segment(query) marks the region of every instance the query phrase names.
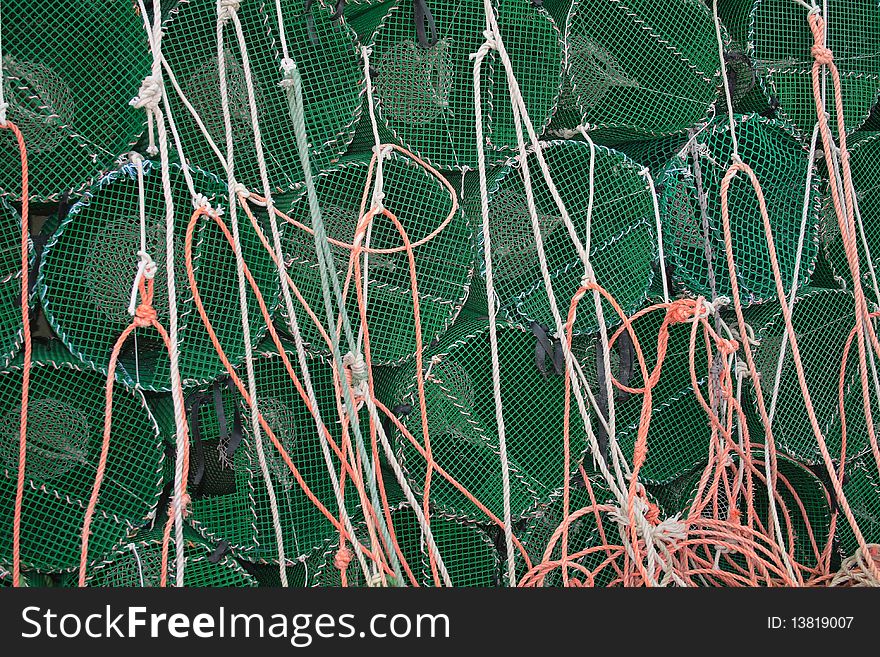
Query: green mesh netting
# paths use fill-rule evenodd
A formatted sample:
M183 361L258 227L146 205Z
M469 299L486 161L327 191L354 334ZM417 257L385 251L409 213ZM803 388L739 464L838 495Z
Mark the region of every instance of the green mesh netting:
M462 318L434 348L428 350L425 356L427 421L433 459L493 513L502 518L502 483L491 371L488 323L485 319ZM502 398L510 472L511 508L514 519L524 517L541 502L546 502L563 481L562 423L564 388L563 378L554 374L553 353L536 359L536 337L515 325L498 323L498 335ZM423 441L415 373L411 366L384 375L378 393L389 408L397 408L404 424L421 445ZM439 514L485 522L487 516L450 483L435 473L430 484L431 499ZM405 437L395 431L398 457L417 496L424 488L425 460ZM571 467L573 471L586 448L584 427L574 408L571 427Z
M128 164L104 177L81 202L73 207L45 249L38 285L39 292L49 323L66 345L80 358L106 371L112 346L131 320L127 312L140 244L138 186L135 165ZM209 319L227 355L234 364L245 355L238 307L239 292L233 251L214 219L201 216L193 236L193 266L199 291ZM180 372L185 385L209 381L224 370L193 301L186 274L185 257L186 229L193 212L193 204L179 166L171 165L171 180L175 227L175 276L179 322ZM136 329L123 348L116 374L122 382L149 390L170 389L169 359L164 344L155 328ZM154 304L160 323L169 330L165 250L165 205L158 163L144 162L147 247L158 266L154 287ZM271 309L278 290L277 270L268 253L263 249L248 218L239 212L243 256ZM225 189L214 176L193 170L196 190L205 195L213 207L226 206ZM252 339L256 345L266 328L254 295L249 289L248 304Z
M462 212L458 210L449 224L428 242L414 248L423 342L427 344L446 330L461 309L473 271L473 252L471 230ZM401 362L414 354L416 348L412 292L408 257L405 251L368 255L369 280L366 292L372 363L377 364ZM393 153L383 162L384 206L396 216L412 243L428 237L448 216L453 204L449 192L430 174L407 157ZM369 157L345 159L337 168L317 176L316 190L327 235L346 244L353 243L367 178ZM323 323L327 322L314 236L297 227L289 227L285 251L288 272L308 304ZM403 240L392 222L382 214L373 218L369 241L370 248L385 249L402 247ZM326 353L328 348L302 306L294 300L298 323L306 339L316 351ZM312 225L305 189L301 189L289 209L288 215L304 225ZM345 284L351 251L341 246L330 245L341 285ZM355 332L361 323L353 280L348 293L346 308Z
M278 556L268 493L259 464L249 411L240 396L224 386L220 392L226 427L225 438L211 389L205 401L188 414L192 439L200 438L205 468L204 480L196 486L192 476L198 465L195 446L191 447L190 476L192 522L202 535L214 542L226 540L236 555L251 561L277 561ZM321 447L315 421L290 379L280 356L267 343L254 361L258 407L311 490L335 517L339 516L338 505ZM308 554L337 530L308 498L268 436L260 431L279 510L286 558L295 559ZM316 357L311 357L309 367L322 418L337 445L341 445L341 429L338 422L331 366ZM353 518L357 517L359 505L355 488L348 477L345 489L346 509ZM240 445L230 453L230 441L237 411L240 415L242 434ZM165 435L172 439L174 434L173 417L167 410L157 418L164 428ZM301 375L294 350L288 354L297 376ZM330 447L334 469L339 477L340 462ZM239 376L246 380L245 367L239 367ZM194 417L198 419L198 437L195 426ZM369 450L369 434L364 435Z
M868 132L857 135L850 145L850 164L856 204L861 218L862 228L856 221L857 231L856 242L859 255L859 268L865 292L876 296L872 274L880 265L880 227L877 220L880 215L880 185L877 181L877 172L880 165L880 132ZM822 240L825 254L830 265L835 279L847 288L852 289L852 277L847 260L837 218L832 203L829 189L826 194Z
M256 579L258 587L273 587L277 588L282 586L278 565L272 564L253 563L242 559L239 563L252 577ZM308 585L308 567L305 560L302 562L298 562L293 565L285 567L289 587L304 587Z
M814 41L807 19L807 8L792 4L791 0L755 0L750 19L749 39L752 59L758 70L761 84L767 97L779 101L780 113L791 121L805 138L809 138L817 119L811 76L814 59L811 52ZM833 51L835 62L840 71L844 105L845 123L848 132L855 130L866 120L880 92L880 8L875 0L827 0L827 45ZM830 74L827 79L827 111L831 114L830 125L836 134L837 126Z
M844 486L844 493L860 529L867 543L880 543L880 478L875 460L872 454L868 454L845 469L847 480ZM839 513L837 523L840 550L845 557L853 555L858 548L858 543L852 530L844 515Z
M90 587L159 587L161 580L162 539L162 527L158 526L153 530L136 536L132 539L122 542L113 552L91 567L87 573L86 585ZM189 529L185 533L185 554L184 587L252 587L257 585L256 580L242 568L229 553L220 553L198 537ZM174 582L176 564L175 560L176 546L172 532L168 553L168 585Z
M574 0L565 27L566 69L570 86L560 101L560 114L553 126L572 128L582 124L590 124L600 142L611 143L679 132L705 118L716 98L719 86L718 46L711 13L700 0L688 0L663 4L642 0L623 3L616 0Z
M594 168L594 201L592 211L589 254L597 281L612 295L626 312L630 313L643 302L652 277L652 264L657 250L656 225L651 194L638 166L617 151L597 146ZM494 287L501 306L512 320L555 326L544 284L527 203L520 161L515 159L496 171L490 182L489 217L493 252L492 257ZM584 267L539 169L536 157L530 153L528 162L548 268L561 314L567 316L567 302L577 291L584 273ZM541 148L549 169L581 242L585 247L588 230L590 149L585 142L553 141ZM479 192L472 178L465 192L464 208L482 246L482 223ZM598 326L593 299L586 299L579 307L575 330L579 334L595 331ZM606 323L615 325L620 319L609 303L603 302Z
M797 563L806 567L816 567L816 552L822 553L828 538L831 515L825 486L815 474L798 462L778 454L777 461L777 479L775 499L782 535L787 549ZM704 468L698 468L690 474L658 490L657 494L666 506L667 512L687 515L692 505ZM753 504L759 520L764 528L772 528L767 485L761 477L754 476ZM764 473L764 452L754 450L752 454L752 463L759 472ZM726 519L728 511L722 494L718 514L720 518ZM739 510L744 518L748 510L744 493L739 502ZM733 561L741 565L743 561L740 555L730 554ZM707 516L712 516L712 502L702 513ZM721 558L721 568L726 569L732 567ZM811 541L807 525L814 535Z
M838 395L840 370L845 343L850 332L855 326L855 301L849 293L837 290L804 288L799 293L792 310L792 319L811 400L830 453L839 457L841 450L841 431ZM783 361L778 395L772 427L777 449L809 464L822 463L821 453L809 422L789 342ZM760 343L754 352L766 405L769 410L785 328L778 303L754 308L745 318L755 331ZM844 384L847 437L846 448L847 460L856 457L869 446L859 373L857 346L855 342L850 349ZM752 417L752 439L760 442L765 434L757 414ZM873 385L869 383L872 402L872 417L879 417Z
M732 296L724 245L720 188L731 162L733 147L726 115L715 120L696 137L696 151L699 156L699 180L690 149L671 160L662 179L661 215L663 219L665 256L674 267L677 278L691 292L712 298L716 295ZM740 156L753 169L765 196L784 289L791 288L804 212L808 159L807 154L783 123L753 115L742 115L735 120ZM736 265L741 300L745 305L775 299L776 293L765 233L756 194L747 174L741 173L731 183L728 195L733 256ZM818 177L814 175L809 198L798 283L805 284L813 269L817 253L820 200ZM697 192L700 186L704 197Z
M381 23L391 7L395 4L397 0L346 0L344 11L345 19L358 36L358 40L363 44L371 44L374 32Z
M32 0L9 0L3 4L3 80L5 101L9 103L8 118L22 130L28 153L31 200L57 200L63 192L81 192L102 172L112 167L115 159L137 142L144 129L145 113L128 105L149 69L150 56L142 20L132 3L124 0L87 0L75 3L53 3L49 6ZM0 195L21 198L21 172L18 148L12 132L4 129L0 138L5 143L0 160Z
M104 429L105 375L77 365L58 342L45 346L37 342L34 347L28 408L28 443L21 537L23 566L49 571L72 569L79 563L83 517L94 483ZM95 560L154 514L161 488L162 451L157 426L140 393L118 386L114 392L111 441L106 470L91 531L89 554ZM22 374L20 358L0 374L0 458L2 462L0 525L11 528L17 475ZM12 563L12 531L0 533L0 562Z
M22 259L21 248L21 217L5 198L0 197L0 368L5 368L21 346L23 339L21 312L21 278L22 274L21 263ZM30 244L31 251L30 256L33 262L32 244Z
M330 165L348 146L361 110L361 98L365 85L356 36L343 19L332 20L333 3L316 2L306 11L301 0L282 0L281 7L288 50L302 77L306 130L310 141L313 167ZM302 177L287 93L280 85L282 52L275 3L244 2L238 11L246 43L270 185L276 190L288 189ZM213 0L181 0L166 20L162 50L185 95L192 104L221 153L226 156L224 123L219 83L216 27L217 3ZM242 55L232 22L223 32L229 103L235 149L235 171L238 180L247 187L262 193ZM189 162L210 171L224 170L193 117L177 95L169 89L169 98Z
M552 536L564 521L562 494L533 518L528 519L524 529L518 536L533 566L543 561ZM595 514L591 511L570 522L568 529L568 556L602 544ZM581 484L570 488L569 514L593 505L587 489ZM598 504L613 503L613 499L599 477L589 480ZM606 538L611 545L619 542L618 525L605 513L601 513ZM592 570L608 557L603 550L579 558L573 561ZM562 569L556 569L544 579L544 587L557 587L563 585ZM521 552L515 548L518 579L527 573L527 565ZM562 540L558 539L550 555L551 560L562 559ZM614 568L606 568L596 585L607 585L607 576L615 574ZM583 576L577 569L569 568L569 576L581 580Z
M380 116L388 128L400 142L435 165L446 169L477 168L472 54L483 44L486 25L482 0L456 0L452 2L427 1L436 25L436 42L431 45L417 37L413 3L402 1L392 7L375 32L371 64L378 72L373 82ZM527 0L495 0L497 20L529 115L538 133L549 123L560 88L562 69L562 47L560 31L546 12ZM503 158L503 151L516 146L516 137L506 77L500 60L493 51L486 57L481 74L482 109L486 138L495 150L486 152L487 159L497 162Z
M430 517L430 529L453 586L462 587L482 587L497 586L499 581L500 557L491 538L480 526L435 516ZM396 538L407 564L420 586L434 586L427 545L415 512L406 506L392 512L391 517ZM311 560L317 565L311 582L315 586L341 586L340 572L333 563L339 545L337 539L327 543L322 550L318 550ZM367 584L357 560L353 558L347 570L348 586L363 586ZM366 529L361 527L361 541L368 546ZM411 584L404 574L406 585Z

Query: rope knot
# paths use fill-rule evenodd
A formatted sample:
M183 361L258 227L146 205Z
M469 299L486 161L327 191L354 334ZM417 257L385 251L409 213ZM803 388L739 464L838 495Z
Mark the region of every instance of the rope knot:
M151 304L145 303L141 303L136 309L133 323L139 328L144 328L152 325L158 316L156 311Z
M667 317L670 324L674 324L688 322L695 315L696 303L693 299L678 299L670 304L667 310Z
M249 189L240 182L235 184L234 189L233 187L234 194L241 196L245 198L249 198L251 194Z
M145 108L149 110L153 110L157 109L163 93L163 85L161 75L150 75L145 77L139 89L138 94L128 103L135 108Z
M815 60L821 65L827 66L832 64L834 60L833 52L826 46L819 44L814 44L811 49L811 53Z
M726 357L738 351L740 345L738 341L720 338L716 342L716 346L721 354Z
M240 5L240 0L219 0L218 5L218 20L222 25L229 21L238 10Z
M201 210L207 214L213 214L219 217L223 215L223 210L219 207L215 209L210 203L207 197L201 194L196 194L193 198L193 205L196 210Z
M289 58L282 58L280 66L283 78L278 84L283 88L288 89L293 87L295 83L293 78L293 74L297 67L293 59Z
M498 44L494 32L488 28L483 31L484 38L485 40L476 53L472 53L468 56L471 60L484 57L491 50L497 50Z
M341 571L345 571L353 558L353 553L348 547L342 547L336 553L333 562L336 568Z

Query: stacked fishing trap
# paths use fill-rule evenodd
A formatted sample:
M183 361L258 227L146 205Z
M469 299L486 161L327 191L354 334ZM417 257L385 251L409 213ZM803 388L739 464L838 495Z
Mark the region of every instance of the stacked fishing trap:
M880 586L880 335L880 183L880 7L875 0L668 0L85 0L5 0L0 12L0 586L463 586Z

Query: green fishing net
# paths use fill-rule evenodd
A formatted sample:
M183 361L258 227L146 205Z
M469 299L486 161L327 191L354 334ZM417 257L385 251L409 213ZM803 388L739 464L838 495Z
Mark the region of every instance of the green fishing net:
M328 166L344 151L351 140L361 109L361 96L364 90L364 72L355 34L342 18L333 20L334 5L329 2L316 2L306 9L302 0L284 0L280 3L287 46L302 76L305 123L314 167ZM275 3L243 2L238 11L248 55L261 136L271 188L276 191L288 189L302 177L287 91L280 85L283 54ZM219 83L217 43L217 3L213 0L180 0L165 22L162 52L182 90L225 159L226 153L224 121ZM243 58L232 21L224 29L224 53L232 133L235 144L235 171L238 182L262 194ZM167 82L169 99L189 162L218 173L224 169L191 112Z
M225 384L219 387L219 409L215 389L189 391L187 405L188 422L192 441L189 483L193 524L204 537L214 542L225 540L236 555L255 562L277 561L278 556L269 496L260 466L252 429L250 412L239 395ZM339 518L339 509L315 421L288 375L282 359L270 344L264 344L254 362L258 408L311 490L334 517ZM264 451L278 506L286 558L302 558L337 531L307 496L267 434L261 429ZM338 419L331 366L317 357L309 357L309 369L322 419L335 443L341 447L342 432ZM359 507L357 491L347 475L344 493L348 513L355 519ZM173 440L174 426L166 400L166 412L158 417L166 436ZM337 478L341 469L340 461L332 447L328 447ZM294 349L287 353L297 376L302 376ZM245 368L240 366L238 373L247 386ZM369 451L369 433L364 433L364 439ZM195 475L203 466L201 480Z
M105 371L113 344L132 320L127 308L137 268L140 239L137 171L135 164L128 164L104 177L81 202L73 206L45 249L38 288L49 324L75 355ZM223 349L234 364L245 354L238 306L239 294L234 251L213 219L201 215L193 233L193 267L201 299ZM185 385L210 381L224 370L196 308L187 280L185 258L186 231L193 212L193 203L180 168L172 164L170 173L175 223L175 277L179 325L180 373ZM117 370L119 381L148 390L170 390L169 358L162 339L153 327L136 329L124 345ZM158 163L144 162L145 205L147 248L159 268L154 282L154 305L160 323L169 330L165 249L165 202ZM278 289L277 270L245 215L239 212L243 256L272 310ZM192 171L197 192L204 194L213 207L227 206L225 188L213 175ZM249 289L248 304L252 340L257 344L266 327L254 294Z
M105 171L113 167L115 159L139 140L145 125L145 111L129 106L149 68L150 56L142 20L131 1L123 0L87 0L75 3L53 3L49 6L32 0L7 0L3 5L3 78L5 102L9 103L7 117L21 129L26 144L29 163L30 193L32 200L55 201L65 192L81 192ZM11 130L1 130L0 137L4 145L0 159L0 194L19 199L21 194L21 169L19 151Z
M880 225L876 222L880 209L880 186L877 181L877 171L880 164L880 132L859 133L852 141L849 153L855 205L858 210L856 225L856 242L859 255L859 269L865 292L877 297L874 282L880 255ZM824 251L836 280L850 290L853 282L836 214L833 207L829 189L826 197L822 238ZM845 203L841 194L841 207Z
M728 119L724 115L697 133L694 143L671 160L662 179L661 215L663 219L665 257L675 268L676 277L687 290L711 299L732 294L725 252L721 205L721 184L731 163L733 146ZM805 284L813 269L817 253L820 204L819 181L814 172L808 198L806 192L808 156L783 123L753 115L735 116L735 130L742 160L752 168L762 188L766 202L784 289L790 290L802 238L798 284ZM775 299L776 293L769 253L757 196L748 175L740 172L730 185L728 196L733 253L742 303L749 304Z
M749 37L750 55L758 71L760 83L767 97L778 102L780 114L791 121L804 138L809 139L817 120L812 81L813 58L811 51L814 41L808 21L808 10L790 0L755 0L750 16ZM867 118L880 93L880 8L875 0L829 0L821 5L827 7L827 46L832 50L841 78L846 130L850 132L858 128ZM830 126L835 134L837 127L832 80L829 73L825 83L827 97L826 109L830 114Z
M484 319L461 319L437 345L426 352L424 361L427 422L433 460L499 518L503 516L501 468L493 391L488 322ZM523 518L561 486L564 476L562 419L563 415L564 377L557 375L562 346L544 337L545 349L533 334L511 324L498 323L498 341L502 399L510 473L511 510L513 518ZM421 446L424 440L414 368L410 366L385 374L377 392L386 405L397 412L406 427ZM443 477L433 473L429 492L438 514L485 522L488 516ZM424 488L426 461L407 438L395 430L396 453L418 498ZM572 472L586 449L585 429L573 403L571 426L571 468Z
M421 0L415 4L401 0L393 5L375 32L370 63L378 71L373 83L380 117L398 141L436 166L448 169L477 168L477 158L472 53L476 53L485 40L486 23L482 0L456 0L449 2ZM550 120L560 90L562 69L561 33L545 10L526 0L493 0L498 22L525 104L536 130L540 133ZM491 50L481 69L482 113L486 137L491 147L485 156L492 162L502 161L505 152L517 144L506 76L500 58ZM426 6L436 29L426 28L415 20L415 6Z
M551 174L580 241L589 254L597 282L607 290L628 314L643 302L652 277L652 264L657 252L656 224L651 191L638 166L618 152L597 145L594 162L587 142L552 141L541 148ZM495 171L489 182L489 213L494 287L501 306L512 321L534 322L555 328L543 279L529 211L520 160L514 159ZM568 303L582 283L584 267L532 152L528 161L538 220L553 288L562 318L568 315ZM465 192L464 206L482 249L482 222L477 181L471 178ZM590 294L579 306L575 330L577 334L594 332L599 327L594 304ZM619 317L610 304L602 302L606 324L617 324ZM594 168L594 199L590 213L590 166Z
M104 430L105 376L75 363L59 343L34 345L28 408L28 442L21 536L23 566L55 572L74 568L79 562L84 512L93 488ZM114 390L111 440L107 465L91 530L89 558L98 559L131 531L152 517L161 489L162 452L157 426L140 393L119 386ZM4 475L0 479L0 525L12 528L17 473L22 374L20 357L0 375L0 456ZM12 531L0 532L0 563L12 562Z
M482 587L497 586L499 581L500 557L491 538L479 525L461 522L432 515L430 519L430 529L453 586L460 587ZM434 586L427 541L423 534L415 512L407 507L402 507L390 513L396 539L404 558L419 586ZM341 586L340 572L333 563L339 546L338 537L318 550L311 560L317 565L311 580L314 586ZM368 584L356 558L351 560L347 570L348 586L364 586ZM360 527L360 540L365 545L369 545L366 527ZM410 580L404 575L406 584L411 585Z
M839 457L841 450L841 423L838 394L841 364L846 340L855 326L854 299L849 293L838 290L804 288L799 293L792 310L792 319L811 401L830 453ZM777 449L808 464L822 463L821 453L808 419L803 395L798 380L790 343L787 341L779 379L779 389L772 426ZM755 361L760 374L765 403L769 411L776 382L785 327L781 311L777 303L754 308L745 319L754 330L760 343L755 349ZM844 407L846 414L846 457L851 460L869 448L859 372L857 344L854 340L849 352L844 379ZM755 405L752 427L752 441L762 441L764 432ZM869 383L873 418L878 416L878 408L873 385Z
M162 527L158 526L151 531L137 534L134 538L122 542L116 549L90 568L87 574L86 585L90 587L159 587L161 580L162 543ZM185 530L184 539L185 543L184 552L185 558L184 587L250 587L258 585L256 580L243 569L230 554L211 546L202 540L191 530ZM172 585L175 577L176 559L176 545L172 531L168 554L168 586Z
M704 119L717 96L720 80L717 38L711 13L700 0L684 0L673 3L658 3L647 0L632 0L624 4L616 0L575 0L570 9L565 27L566 67L570 89L562 94L560 115L554 124L567 129L588 123L599 142L612 143L680 132Z
M459 209L444 229L423 244L413 248L418 288L422 338L426 345L445 331L460 311L473 271L472 229ZM376 253L361 258L362 272L366 259L369 275L365 290L372 364L399 363L411 357L416 351L413 300L408 255L403 250L393 253ZM453 208L450 193L427 171L405 156L392 152L383 162L384 206L395 215L412 243L428 238L447 218ZM368 156L346 159L331 171L324 172L316 178L316 190L326 231L329 237L347 244L353 244L368 175ZM314 236L298 227L288 227L285 254L288 273L307 303L325 326L327 321ZM374 217L363 243L375 249L400 248L405 243L392 221L382 214ZM328 347L302 305L294 298L294 311L304 336L314 350L327 354ZM301 188L290 205L288 215L303 225L312 226L306 189ZM341 286L345 287L351 250L337 245L330 246ZM354 330L361 326L354 280L348 286L346 309ZM324 327L331 336L336 326Z
M0 368L7 366L22 344L23 334L21 311L22 258L21 249L21 217L5 198L0 197ZM29 282L33 283L33 273Z
M880 478L876 462L872 454L868 454L845 469L846 482L842 488L861 532L867 543L880 543ZM843 513L839 513L837 523L840 550L844 557L853 555L859 546L853 531Z

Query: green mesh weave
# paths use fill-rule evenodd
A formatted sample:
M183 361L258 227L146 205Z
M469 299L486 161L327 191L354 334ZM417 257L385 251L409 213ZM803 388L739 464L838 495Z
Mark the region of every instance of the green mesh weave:
M94 484L104 428L105 376L75 364L60 344L34 344L28 411L28 445L21 536L23 566L49 571L72 569L79 563L83 514ZM89 557L97 559L125 537L128 531L143 524L154 513L161 487L162 454L157 426L140 393L118 385L114 391L111 441L106 470L91 531ZM20 358L0 374L0 456L2 463L0 525L11 528L17 475L22 374ZM12 531L0 532L0 562L12 563Z
M872 454L868 454L846 468L847 482L844 486L844 493L860 529L867 543L880 543L880 479L876 463ZM842 512L838 517L837 524L840 549L844 557L853 555L859 546L853 531Z
M458 211L442 231L423 245L414 248L423 339L425 344L442 334L457 315L465 298L473 269L473 252L471 230L462 212ZM416 346L412 295L408 256L405 251L387 254L368 254L369 280L366 292L372 363L377 364L401 362L414 354ZM384 206L399 219L412 244L428 236L448 217L452 204L449 192L431 175L406 157L393 153L383 162ZM367 175L368 157L344 160L338 167L317 177L316 190L327 235L350 245L355 236ZM288 272L308 304L324 325L327 321L314 236L296 227L289 227L285 251ZM373 218L369 244L376 249L400 248L404 243L393 223L382 214ZM294 300L298 323L306 339L316 351L326 353L328 348L302 306ZM305 225L312 225L305 189L301 189L290 207L288 215ZM330 245L341 285L345 284L351 251L341 246ZM353 280L348 294L346 309L355 332L361 323Z
M150 56L142 20L131 1L123 0L87 0L75 3L53 3L49 6L30 0L9 0L3 4L3 80L5 101L9 103L8 118L22 130L28 153L31 200L56 201L63 192L80 192L102 173L112 167L115 159L138 141L145 125L145 111L129 106L149 68ZM12 132L4 129L0 137L4 145L0 162L0 194L19 199L21 194L21 172L18 148Z
M361 98L365 85L356 36L343 19L331 20L334 3L317 2L306 12L302 0L282 0L281 7L289 53L302 75L306 129L311 147L312 165L319 168L331 164L348 146L361 110ZM282 51L274 2L244 2L238 10L253 78L260 129L270 183L274 190L289 189L302 175L287 95L280 84ZM188 100L192 103L216 145L226 155L224 123L220 96L216 31L217 3L213 0L181 0L166 20L162 51ZM235 149L235 170L238 181L262 194L243 61L232 22L223 31L229 103ZM192 164L217 172L224 170L195 120L175 92L169 89L169 99L181 133L185 153Z
M453 586L460 587L483 587L496 586L498 582L500 558L493 542L486 532L477 525L446 519L435 515L430 518L430 529ZM405 559L420 586L434 586L427 545L414 511L406 506L392 512L391 517L396 538ZM312 581L314 586L341 586L340 572L333 563L338 547L338 539L329 542L311 558L317 564ZM365 586L366 582L356 559L352 559L347 571L348 586ZM360 540L368 545L366 529L362 527ZM404 574L407 585L411 584Z
M710 298L732 295L724 245L720 187L730 165L733 147L727 117L720 117L695 137L700 174L698 181L691 148L669 162L661 183L665 188L661 200L661 215L663 219L665 256L675 267L676 276L689 291ZM745 163L752 167L765 196L784 288L791 288L803 216L808 162L807 154L782 123L752 115L736 116L736 131L740 155ZM765 233L756 194L747 174L741 173L731 183L728 195L733 256L736 265L741 301L746 304L775 299L776 294ZM814 174L807 210L806 227L798 282L803 285L808 280L816 259L820 208L818 180ZM705 195L705 207L698 193L699 182Z
M684 0L673 3L658 3L647 0L576 0L572 5L565 28L566 66L571 88L559 103L563 108L558 124L568 122L567 129L586 123L596 130L596 138L606 144L679 132L705 118L717 95L719 84L718 46L711 14L700 0Z
M127 312L140 243L138 186L135 166L130 163L103 178L80 203L75 205L46 247L38 287L49 324L78 357L106 371L112 346L131 320ZM193 265L200 295L221 345L233 364L244 356L244 347L238 310L239 295L234 252L214 220L201 216L193 237ZM194 304L185 271L185 232L193 212L193 204L180 169L174 164L170 170L175 224L175 276L179 322L181 376L187 385L211 380L224 370ZM137 329L123 347L117 374L120 381L149 390L169 390L169 360L165 346L155 328ZM158 267L154 285L154 306L165 329L169 330L165 253L165 206L158 164L144 162L147 246ZM239 212L243 256L271 309L278 290L277 270L268 253L264 250L246 216ZM225 189L214 176L193 170L196 189L207 197L213 207L226 206ZM256 344L266 328L254 295L249 291L248 304L252 339Z
M159 525L156 529L122 543L110 554L89 569L86 584L90 587L159 587L161 580L162 530ZM252 587L257 585L256 580L243 569L228 552L212 560L212 548L190 530L185 532L185 553L184 587ZM172 531L168 554L168 585L174 583L176 547Z
M448 2L427 2L436 23L437 43L425 48L417 41L412 2L400 0L391 8L374 34L373 51L370 61L379 73L373 83L381 119L400 142L435 165L446 169L477 168L472 54L483 44L486 24L482 0L456 0ZM550 120L561 85L562 47L560 31L545 10L536 7L528 0L494 0L497 19L528 112L537 131L541 132ZM486 138L495 149L486 153L487 159L497 162L503 158L503 151L516 146L516 138L506 77L500 61L493 50L486 58L481 73L482 109Z
M374 32L381 23L391 7L396 4L396 0L347 0L344 11L345 19L358 36L358 40L363 44L371 44Z
M21 346L23 339L21 312L21 217L5 198L0 197L0 368L5 368ZM31 252L31 263L33 257L32 244L30 244Z
M652 276L651 264L656 255L657 243L651 193L637 166L623 155L597 145L594 178L595 187L589 255L597 281L612 295L626 312L630 313L643 301ZM494 287L501 306L512 320L555 326L543 280L528 207L520 160L514 159L496 171L490 182L489 216L493 253L492 259ZM528 162L548 268L561 314L566 317L568 302L581 284L584 267L538 167L537 157L530 153ZM553 141L542 148L549 169L580 240L585 246L588 225L590 149L585 142ZM482 249L482 224L479 192L474 179L465 192L464 206ZM598 327L594 303L590 297L579 306L575 330L577 334L594 332ZM602 306L607 324L616 324L620 318L606 301Z
M200 433L206 458L206 479L201 490L193 490L192 523L204 537L214 542L226 539L236 555L255 562L278 561L277 548L268 493L259 464L249 411L237 393L224 389L223 401L227 423L231 429L236 404L240 406L244 434L231 459L217 458L218 451L227 449L220 439L220 429L214 402L210 400L199 408ZM254 364L258 407L311 490L334 516L338 518L339 510L314 420L289 377L282 359L265 344ZM337 530L308 498L266 433L260 431L279 510L286 557L294 560L308 554ZM316 358L310 358L309 369L322 418L336 444L341 446L341 430L337 418L331 366ZM358 496L348 477L345 489L346 509L353 518L357 518ZM160 419L167 437L173 436L173 417L166 413ZM288 354L297 376L301 375L294 350ZM330 447L334 469L339 476L340 462ZM246 381L245 369L241 367L238 374ZM369 437L366 433L365 440L369 450Z
M866 293L874 293L872 273L880 266L880 225L877 220L880 215L880 186L877 181L877 172L880 165L880 132L861 133L852 141L850 149L850 163L856 203L861 217L862 229L858 228L856 242L859 255L859 270ZM848 289L852 289L852 278L831 197L829 188L826 193L822 238L825 254L833 272L834 278ZM864 242L861 236L864 229Z
M841 450L841 431L838 396L840 368L846 339L855 324L853 296L843 291L804 288L799 294L792 311L792 318L811 400L830 453L839 457ZM773 425L773 435L778 449L806 463L822 463L822 456L809 422L789 342L784 359ZM785 327L780 308L776 303L754 309L745 319L755 331L760 342L754 353L766 404L769 410ZM856 457L869 447L858 365L858 351L855 341L850 350L844 382L847 437L846 450L847 460ZM754 441L763 441L764 431L756 413L752 419L752 436ZM873 386L869 383L872 400L872 415L876 418L879 412Z
M436 347L427 351L424 363L430 368L425 387L428 427L433 459L498 517L502 517L502 482L492 384L488 324L486 319L461 319ZM535 361L535 337L513 325L499 323L498 335L502 398L510 472L511 508L514 519L526 516L541 502L546 502L563 481L562 425L564 386L563 377L553 375L552 356L547 356L548 375L539 371ZM406 367L386 377L379 389L379 396L389 408L406 407L410 409L402 421L419 443L423 443L417 388L413 367ZM486 515L447 481L435 473L430 484L431 498L439 514L485 522ZM398 457L417 496L424 488L425 460L405 437L396 432ZM586 447L584 428L574 408L571 429L571 469L575 468Z
M807 8L792 4L791 0L755 0L751 15L749 38L752 58L758 70L761 84L768 98L779 100L781 114L793 123L802 136L809 138L817 119L811 76L814 59L811 52L814 41L807 19ZM847 133L857 129L867 118L880 92L880 8L875 0L827 0L827 44L834 54L834 60L840 71ZM836 134L836 112L833 101L831 75L827 79L827 111L831 114L830 125Z

